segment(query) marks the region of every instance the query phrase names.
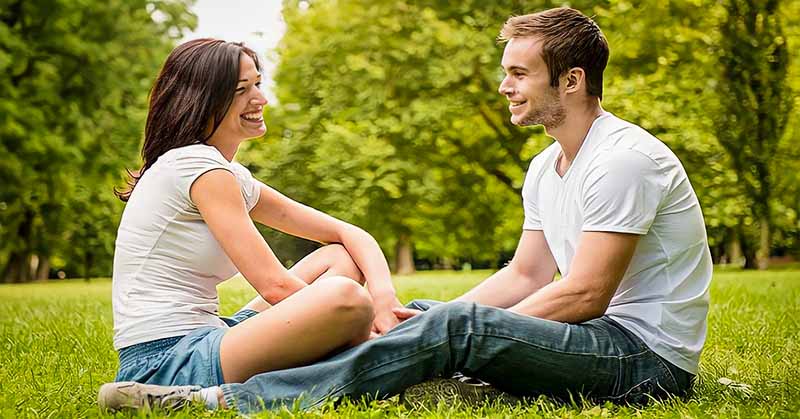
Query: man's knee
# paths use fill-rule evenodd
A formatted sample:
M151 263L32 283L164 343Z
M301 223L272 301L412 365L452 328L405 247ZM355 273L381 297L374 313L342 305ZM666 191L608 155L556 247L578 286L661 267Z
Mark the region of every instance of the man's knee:
M443 302L434 300L420 299L416 299L405 305L407 308L414 309L422 311L426 311L435 306L440 305L445 303Z
M475 309L476 304L472 302L456 301L451 301L453 302L441 303L433 306L427 310L431 317L435 317L442 321L468 322L472 319Z

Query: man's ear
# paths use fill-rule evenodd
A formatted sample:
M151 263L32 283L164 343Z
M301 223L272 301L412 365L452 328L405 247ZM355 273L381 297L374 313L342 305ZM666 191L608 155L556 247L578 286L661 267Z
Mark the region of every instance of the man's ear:
M562 77L565 93L574 93L578 92L585 91L586 78L585 77L585 72L581 67L575 67L568 70Z

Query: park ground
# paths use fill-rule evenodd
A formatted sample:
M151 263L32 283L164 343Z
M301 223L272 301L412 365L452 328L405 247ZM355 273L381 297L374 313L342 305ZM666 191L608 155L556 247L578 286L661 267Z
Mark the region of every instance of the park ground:
M348 402L310 412L286 411L265 413L264 417L341 417L364 418L389 417L648 417L800 417L800 270L787 269L761 272L717 270L712 286L708 336L694 393L688 400L669 400L640 408L586 403L579 400L562 405L542 397L514 407L491 404L478 408L442 405L412 410L406 409L394 399L370 403ZM112 331L111 284L107 278L0 286L0 417L104 417L94 403L98 386L114 378L118 360L111 344ZM414 298L448 299L456 296L490 274L485 271L467 272L426 272L407 277L395 277L400 299L406 303ZM231 314L255 294L240 277L220 286L221 313ZM171 413L170 417L235 417L231 412L206 412L198 409Z

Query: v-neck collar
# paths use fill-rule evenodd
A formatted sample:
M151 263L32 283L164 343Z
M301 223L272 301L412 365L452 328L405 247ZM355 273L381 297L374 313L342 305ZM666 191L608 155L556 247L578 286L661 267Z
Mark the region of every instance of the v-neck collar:
M559 162L563 154L563 149L559 143L559 151L556 156L552 169L555 173L556 177L564 183L573 171L573 167L577 164L580 158L584 154L583 150L587 147L587 141L595 130L600 121L611 115L609 112L604 111L604 112L597 116L592 123L578 150L575 158L562 176L559 174L558 169Z

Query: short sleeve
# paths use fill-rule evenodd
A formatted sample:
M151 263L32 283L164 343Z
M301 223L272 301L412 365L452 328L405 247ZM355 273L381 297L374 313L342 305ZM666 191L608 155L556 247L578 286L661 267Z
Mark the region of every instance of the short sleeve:
M538 192L542 172L541 168L543 158L537 156L531 163L525 178L522 190L522 196L524 216L523 230L543 230L541 217L537 203L538 199Z
M194 204L190 196L190 189L193 184L200 176L209 171L217 169L222 169L230 171L229 164L221 154L213 147L202 145L192 145L187 147L177 154L172 165L176 173L176 180L178 189L181 196L186 202Z
M262 182L261 182L254 178L249 170L245 167L237 162L233 162L230 166L236 178L240 185L243 197L244 197L246 205L248 211L252 210L257 204L259 200Z
M640 152L632 150L611 151L611 156L602 160L588 170L584 179L581 196L581 203L583 207L584 223L581 231L599 231L629 233L642 235L647 233L654 220L665 195L664 175L655 161Z

